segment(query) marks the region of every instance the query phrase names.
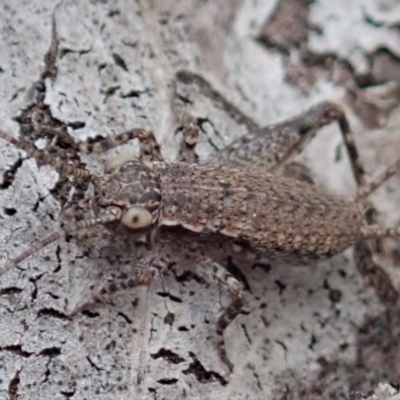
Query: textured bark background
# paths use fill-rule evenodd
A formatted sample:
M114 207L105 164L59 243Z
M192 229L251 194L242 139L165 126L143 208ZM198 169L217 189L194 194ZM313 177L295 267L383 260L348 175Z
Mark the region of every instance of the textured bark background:
M239 266L248 282L248 313L241 314L225 333L227 352L236 369L228 378L214 346L214 323L225 300L216 289L190 278L191 262L180 258L179 249L173 248L177 262L172 271L148 287L118 294L70 319L67 311L90 296L91 287L134 267L141 253L127 238L64 243L51 245L0 279L0 399L279 399L360 398L382 382L400 384L400 312L396 293L400 285L398 241L385 242L375 258L383 269L364 276L353 263L352 249L328 262L302 268ZM167 159L173 160L177 150L172 102L172 83L176 69L185 68L201 73L231 101L263 125L287 118L324 99L343 103L350 118L363 161L373 174L398 157L400 147L398 102L400 95L400 6L396 0L347 0L215 1L69 1L57 2L44 1L2 0L0 7L0 127L23 140L45 147L65 159L77 158L72 139L104 136L136 126L154 129ZM0 264L59 226L59 216L71 189L71 182L1 141L0 146ZM316 181L339 193L352 194L355 188L337 126L324 128L299 158L313 169ZM198 93L195 86L177 87L191 99L190 110L208 121L197 152L201 159L247 132ZM393 225L400 222L400 200L399 177L395 177L372 197L380 222ZM138 151L136 142L99 157L81 157L94 170L116 152ZM55 64L44 54L58 42ZM52 42L52 12L57 28ZM397 392L386 387L383 399ZM86 188L76 188L75 197Z

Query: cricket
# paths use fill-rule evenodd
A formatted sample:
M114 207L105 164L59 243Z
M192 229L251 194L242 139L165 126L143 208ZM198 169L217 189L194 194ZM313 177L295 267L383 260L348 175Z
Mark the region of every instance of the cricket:
M357 243L375 239L400 236L400 228L369 225L364 199L400 169L400 159L381 174L369 181L365 179L364 169L360 161L349 124L342 107L334 103L323 102L288 120L265 127L258 127L226 100L200 75L186 71L178 71L176 81L197 84L200 89L239 123L247 125L249 134L237 140L203 163L195 163L195 151L200 129L196 119L188 114L180 117L180 128L183 133L177 160L171 163L163 159L160 147L152 131L143 129L134 129L90 143L79 143L80 152L98 154L134 139L139 141L139 156L126 155L110 160L101 175L95 174L88 169L65 163L46 152L16 139L0 129L0 139L24 151L39 162L53 167L60 175L91 183L95 194L84 203L75 206L88 217L71 222L34 244L0 268L0 277L51 243L72 237L82 231L101 225L114 235L144 235L150 252L156 251L158 243L167 240L193 244L193 265L200 266L208 280L218 285L231 299L229 306L223 310L216 323L216 345L222 362L232 371L233 366L229 359L223 337L225 329L244 308L245 298L241 283L204 251L203 243L214 243L233 248L240 247L253 254L257 261L271 261L301 265L329 258ZM290 168L286 169L291 160L322 127L335 121L339 125L358 187L357 193L352 197L344 197L330 193L303 176L292 175ZM112 281L103 286L95 297L101 298L104 294L148 284L159 274L164 272L167 264L154 263L150 261L141 266L140 273L122 280ZM72 316L88 305L89 301L72 312Z

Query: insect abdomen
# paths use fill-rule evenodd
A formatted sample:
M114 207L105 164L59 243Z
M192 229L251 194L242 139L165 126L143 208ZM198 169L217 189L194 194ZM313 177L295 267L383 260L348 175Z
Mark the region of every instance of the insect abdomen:
M270 174L260 169L243 169L213 168L177 163L166 168L161 174L162 198L161 225L179 225L193 232L222 236L238 242L242 242L255 249L266 249L271 251L302 256L312 254L314 258L322 258L340 252L355 242L360 234L360 229L364 223L362 214L357 204L341 197L330 194L307 183Z

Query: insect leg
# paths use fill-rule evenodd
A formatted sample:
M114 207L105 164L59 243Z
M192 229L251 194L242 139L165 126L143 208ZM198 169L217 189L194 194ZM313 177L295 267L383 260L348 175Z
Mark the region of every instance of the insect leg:
M257 123L243 113L235 106L231 103L221 94L216 90L212 86L205 78L198 74L185 70L181 70L176 73L175 79L184 84L193 84L197 86L201 94L202 94L208 98L219 108L225 112L235 121L239 124L245 125L249 131L258 131L261 127Z
M72 317L95 303L96 302L103 300L105 295L111 295L116 293L116 292L128 289L132 289L138 286L145 285L149 285L153 280L155 276L158 271L154 268L138 268L135 272L125 277L109 281L101 286L95 293L91 295L89 299L85 301L81 304L74 308L69 314L70 317Z
M195 147L198 141L198 136L200 131L197 119L188 112L182 106L182 101L186 103L189 101L178 94L176 87L176 82L181 82L185 84L195 84L205 96L209 98L229 115L237 122L245 125L255 130L260 129L260 127L229 102L211 86L209 82L201 76L184 70L177 72L174 82L174 91L173 106L179 128L178 131L183 131L183 138L181 142L178 157L178 161L182 161L192 163L196 161L195 152ZM176 100L182 100L179 102Z
M400 171L400 157L397 161L387 168L378 176L369 182L359 186L357 193L357 200L363 200L379 187L391 177L395 174Z
M288 162L303 149L306 144L316 135L321 128L334 122L338 122L343 137L344 143L350 158L352 169L357 181L361 182L364 172L354 141L347 118L343 110L338 104L323 102L296 116L276 124L267 126L257 131L250 131L248 135L238 139L219 153L213 164L236 165L255 165L265 167L271 171L275 171Z
M175 134L182 132L182 137L179 148L177 160L178 162L194 163L196 160L195 148L197 144L200 130L197 119L184 108L182 102L183 98L179 94L177 90L177 82L176 79L172 82L173 87L172 102L173 114L175 118L175 121L178 127L175 132Z
M5 141L21 149L36 160L52 167L59 173L67 176L74 177L80 180L89 180L96 181L97 177L89 171L81 168L78 168L73 165L66 164L65 161L55 157L48 153L24 142L22 142L14 138L4 131L0 130L0 138Z
M183 134L178 154L178 161L183 162L190 163L194 163L196 160L195 148L198 142L199 132L200 130L196 119L191 114L185 113L180 116L180 129Z
M218 352L222 361L232 372L233 366L227 355L223 335L225 330L228 326L237 316L241 311L245 302L241 284L222 266L208 258L202 257L196 261L196 270L209 284L215 284L226 294L231 298L231 303L222 312L216 324L216 335Z
M290 178L295 179L311 184L315 184L312 173L309 167L302 163L293 161L283 165L282 170L280 171L283 176Z
M342 107L334 103L328 102L322 102L302 113L279 123L267 126L263 128L225 99L223 95L216 91L206 79L199 75L182 69L176 73L176 80L186 84L195 84L201 93L212 101L215 105L226 113L239 124L245 125L248 131L247 135L238 139L207 160L212 165L221 165L233 167L244 166L260 166L272 171L279 168L292 159L321 128L332 123L337 122L341 131L345 146L349 155L352 168L357 182L361 182L364 172L354 141L349 122Z
M140 153L139 158L143 161L163 161L163 158L161 154L160 147L152 131L139 128L135 128L116 135L98 139L98 138L79 143L79 150L84 153L88 154L93 153L98 154L122 145L133 139L139 139Z

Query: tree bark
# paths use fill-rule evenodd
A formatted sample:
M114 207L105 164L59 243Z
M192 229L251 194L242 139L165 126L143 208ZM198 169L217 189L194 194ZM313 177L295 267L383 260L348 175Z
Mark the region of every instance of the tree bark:
M216 288L183 277L192 267L189 260L179 258L170 272L149 286L118 294L69 319L67 312L90 296L91 290L113 275L129 274L143 255L126 237L54 243L0 278L0 399L266 399L349 398L353 392L368 392L380 382L399 382L400 349L397 342L400 325L397 301L389 301L382 293L399 288L397 242L384 243L378 257L383 278L377 281L358 272L351 250L317 266L238 266L248 281L246 313L241 314L225 332L226 349L236 369L229 377L216 352L214 330L219 311L227 301ZM300 113L323 99L342 103L349 116L362 157L371 175L398 157L400 145L398 133L399 101L400 8L395 1L323 0L311 3L293 0L277 2L229 1L79 1L66 0L62 2L3 0L1 7L0 86L1 129L23 140L48 149L55 155L77 161L73 142L141 126L154 130L166 159L173 162L179 141L174 134L176 126L172 97L175 72L182 67L202 74L233 103L263 126ZM0 265L61 225L59 217L69 195L87 189L79 187L73 193L70 181L1 141L0 151ZM298 158L315 172L315 181L340 194L353 195L355 186L338 128L333 124L318 134ZM177 86L189 96L188 111L208 121L196 152L202 160L247 132L192 87ZM399 224L400 181L396 176L372 198L381 223L388 225ZM98 157L81 156L88 167L99 172L107 159L120 152L138 153L135 141Z

